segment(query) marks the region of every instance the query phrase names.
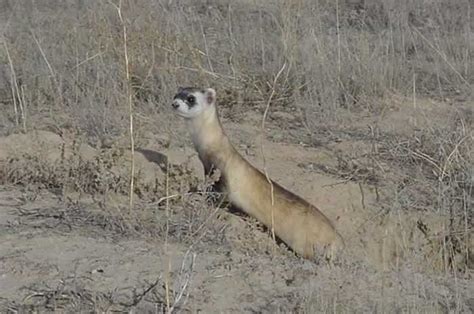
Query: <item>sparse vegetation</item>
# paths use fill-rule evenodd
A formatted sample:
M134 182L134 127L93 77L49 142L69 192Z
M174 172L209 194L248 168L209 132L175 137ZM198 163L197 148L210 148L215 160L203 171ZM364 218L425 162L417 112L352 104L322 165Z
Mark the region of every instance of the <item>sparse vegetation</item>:
M0 197L7 199L6 192L15 194L14 217L1 214L10 210L0 202L0 235L27 232L37 236L51 231L51 238L90 234L95 240L110 236L134 253L122 255L98 240L97 247L106 246L115 271L124 271L122 258L149 271L151 276L131 284L121 276L100 287L83 278L84 268L68 269L78 277L48 277L50 285L36 282L12 296L0 290L0 305L11 311L45 311L182 310L338 312L474 312L472 278L474 265L473 210L474 158L473 107L474 62L473 3L469 0L413 0L265 1L121 0L121 18L116 14L119 1L67 0L22 1L2 0L0 4ZM349 243L346 253L333 267L301 261L282 247L275 251L271 239L253 219L232 215L206 197L198 169L185 131L169 110L170 99L179 85L211 86L217 90L220 110L231 138L256 165L261 166L256 138L266 108L266 164L269 176L296 187L290 189L307 198L316 193L317 206L330 215ZM0 268L14 275L17 256L5 247L0 250ZM154 251L143 239L158 247L167 237L173 264L168 283L163 250ZM135 146L133 180L134 210L129 213L130 165L130 133ZM138 242L150 251L148 265L127 241ZM226 277L241 289L230 299L225 290L236 293L228 283L215 281ZM328 197L313 191L328 187L334 189ZM127 294L113 289L128 286ZM130 132L131 110L135 124ZM282 157L284 166L274 171ZM39 266L24 266L26 272ZM16 245L30 249L26 242ZM327 180L318 186L317 178ZM128 42L124 50L124 31Z

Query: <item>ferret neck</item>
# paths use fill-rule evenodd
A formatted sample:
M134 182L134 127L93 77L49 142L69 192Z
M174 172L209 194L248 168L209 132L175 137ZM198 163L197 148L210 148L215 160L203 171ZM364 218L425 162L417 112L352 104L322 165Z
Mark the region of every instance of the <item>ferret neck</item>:
M217 110L215 106L211 106L207 108L199 115L199 116L195 118L196 120L207 121L213 120L217 118L218 114L217 115Z
M217 167L221 169L224 165L228 155L232 153L233 147L225 134L218 117L217 111L215 107L212 107L201 113L199 116L189 120L188 124L194 145L199 154L202 159L208 160Z
M193 133L203 131L206 133L202 136L213 134L219 134L223 132L215 106L213 106L202 112L199 116L190 119L188 124L190 127Z

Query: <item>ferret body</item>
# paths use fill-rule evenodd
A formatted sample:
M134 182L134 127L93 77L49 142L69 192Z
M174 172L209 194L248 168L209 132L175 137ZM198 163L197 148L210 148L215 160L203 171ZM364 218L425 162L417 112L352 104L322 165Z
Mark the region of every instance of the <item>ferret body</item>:
M179 115L185 118L196 150L204 166L205 172L208 176L214 168L219 170L229 199L232 204L247 214L254 217L270 229L295 252L305 258L311 258L323 254L331 258L336 251L344 246L342 238L338 233L329 219L318 209L301 198L274 182L270 183L264 174L253 166L238 153L229 140L222 127L217 113L216 102L216 94L213 89L183 88L178 91L173 101L173 107Z

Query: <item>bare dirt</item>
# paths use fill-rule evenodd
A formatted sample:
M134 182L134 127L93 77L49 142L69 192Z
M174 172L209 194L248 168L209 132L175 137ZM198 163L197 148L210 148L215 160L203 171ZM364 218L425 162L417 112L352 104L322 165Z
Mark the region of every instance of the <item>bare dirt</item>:
M330 135L341 138L326 145L314 145L301 127L293 129L294 117L290 112L272 112L263 144L268 171L272 178L317 206L334 221L346 241L346 250L333 265L323 261L309 261L298 258L283 245L277 246L254 219L212 205L200 195L204 180L201 166L183 131L178 137L148 134L141 139L142 145L135 155L137 180L135 211L128 212L127 186L128 156L125 140L101 149L94 148L74 134L37 131L0 138L2 173L11 182L0 187L0 309L11 313L36 311L47 312L130 311L156 313L169 309L186 312L372 312L473 312L474 287L469 270L453 279L448 271L438 264L437 248L419 226L429 226L432 235L443 233L447 217L423 211L386 210L396 181L389 176L373 178L370 171L353 169L345 173L338 160L340 152L363 155L374 149L369 141L344 138L343 134ZM249 111L239 121L223 120L230 138L241 153L256 166L262 168L260 128L259 116ZM385 130L405 132L426 122L426 107L418 110L399 107L379 119L378 125ZM439 118L442 107L426 103L435 117ZM362 129L374 121L357 119ZM166 160L171 166L166 189Z

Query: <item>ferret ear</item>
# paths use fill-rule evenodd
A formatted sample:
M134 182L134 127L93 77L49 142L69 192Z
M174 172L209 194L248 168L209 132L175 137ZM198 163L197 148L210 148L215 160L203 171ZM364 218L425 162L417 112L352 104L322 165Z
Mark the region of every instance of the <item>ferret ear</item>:
M210 88L206 89L205 94L207 103L210 105L214 104L216 101L216 91L214 90L215 89Z

